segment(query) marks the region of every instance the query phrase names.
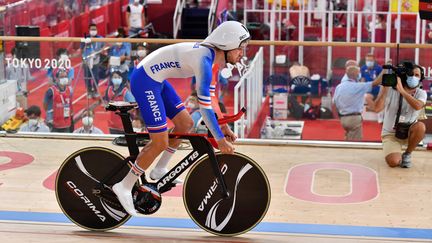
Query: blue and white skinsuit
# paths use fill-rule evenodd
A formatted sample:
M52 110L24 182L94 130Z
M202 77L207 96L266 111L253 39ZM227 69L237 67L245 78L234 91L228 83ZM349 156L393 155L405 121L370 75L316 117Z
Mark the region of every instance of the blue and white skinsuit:
M167 130L167 124L166 117L172 119L181 111L185 108L181 100L171 85L166 79L173 78L186 78L196 76L196 87L199 101L200 109L204 121L207 126L216 140L221 140L224 136L217 122L217 120L211 105L211 98L210 93L212 78L212 67L215 57L215 51L198 43L179 43L160 48L146 56L137 66L131 76L131 90L138 104L147 128L150 133L155 133L162 132Z

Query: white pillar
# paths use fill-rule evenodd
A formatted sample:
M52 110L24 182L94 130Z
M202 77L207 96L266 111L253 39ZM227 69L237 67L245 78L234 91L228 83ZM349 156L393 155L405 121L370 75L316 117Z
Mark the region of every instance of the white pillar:
M401 19L401 0L398 0L398 9L397 18L398 28L396 30L396 43L400 43L400 39Z
M276 1L273 1L270 14L270 41L274 41L275 39L275 11ZM274 56L274 45L270 45L269 47L270 51L270 75L274 73L273 67L273 63L275 59Z
M376 20L376 16L377 2L378 1L374 0L372 6L372 18L371 30L371 43L375 43L375 30L376 24L375 26ZM373 52L375 48L371 48L371 52Z
M389 6L388 13L387 11L386 24L386 43L390 43L391 41L391 36L392 24L391 13L392 15L391 8L391 1L393 0L389 0L388 2ZM389 47L386 47L385 52L385 60L386 62L389 58L390 60L390 51L391 51Z
M304 17L304 9L305 5L303 0L299 3L299 27L298 25L299 31L299 41L304 41L304 22L305 24ZM302 66L304 63L304 46L299 46L298 61Z
M420 43L420 36L421 28L420 30L421 20L419 14L417 14L416 25L416 30L415 43L418 44ZM419 64L419 48L415 48L415 63Z
M328 13L329 13L328 28L328 42L332 43L331 42L333 41L333 36L332 38L333 32L333 8L334 10L333 4L334 3L330 2L330 7ZM332 67L332 48L333 47L329 46L327 48L327 76L326 74L327 79L329 78L331 73Z
M357 43L361 43L362 41L362 22L363 12L361 11L362 12L358 12L357 19ZM359 63L361 58L361 47L357 46L359 47L356 47L356 59L357 63Z

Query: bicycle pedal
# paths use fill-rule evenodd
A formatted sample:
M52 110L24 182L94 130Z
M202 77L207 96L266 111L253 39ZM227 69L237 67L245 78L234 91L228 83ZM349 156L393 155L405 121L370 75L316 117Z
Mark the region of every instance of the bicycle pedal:
M147 215L152 214L159 210L160 207L162 202L162 198L161 194L157 189L157 187L155 183L146 183L148 184L144 184L137 186L135 186L132 191L132 196L134 203L134 205L136 209L139 213Z

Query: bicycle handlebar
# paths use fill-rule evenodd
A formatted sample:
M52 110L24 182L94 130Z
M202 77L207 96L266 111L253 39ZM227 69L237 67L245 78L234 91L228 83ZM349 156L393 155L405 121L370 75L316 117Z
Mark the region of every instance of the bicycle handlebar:
M224 118L218 119L218 124L220 125L228 123L233 122L241 118L246 111L246 107L242 107L240 111L236 114L229 116L224 116ZM218 144L215 138L211 136L207 136L207 139L213 147L219 149ZM211 135L210 132L209 135Z
M219 119L218 120L218 124L220 124L220 125L228 123L233 122L241 118L242 115L246 112L246 108L244 107L242 107L240 111L237 114L229 116L224 116L223 118Z

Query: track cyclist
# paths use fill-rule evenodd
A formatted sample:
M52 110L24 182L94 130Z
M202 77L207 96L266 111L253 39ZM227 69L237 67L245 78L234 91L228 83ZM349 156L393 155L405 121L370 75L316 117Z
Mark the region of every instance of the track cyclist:
M167 171L166 166L169 160L181 142L175 139L168 139L167 116L174 124L174 132L181 133L188 133L193 125L193 121L176 92L167 79L172 78L186 78L195 76L200 109L204 121L217 142L219 150L223 153L231 154L235 151L232 143L237 138L227 124L219 126L211 104L210 94L215 88L211 86L212 78L212 65L216 64L222 67L227 63L235 64L243 57L245 48L250 38L250 34L244 25L236 21L226 21L217 27L202 43L177 43L160 48L147 56L141 61L131 75L131 90L137 102L149 133L151 141L142 149L128 174L119 183L114 184L112 188L124 208L130 215L137 216L131 193L133 186L141 175L147 170L159 154L164 153L154 170L161 170L163 173L150 173L151 179L159 179Z

